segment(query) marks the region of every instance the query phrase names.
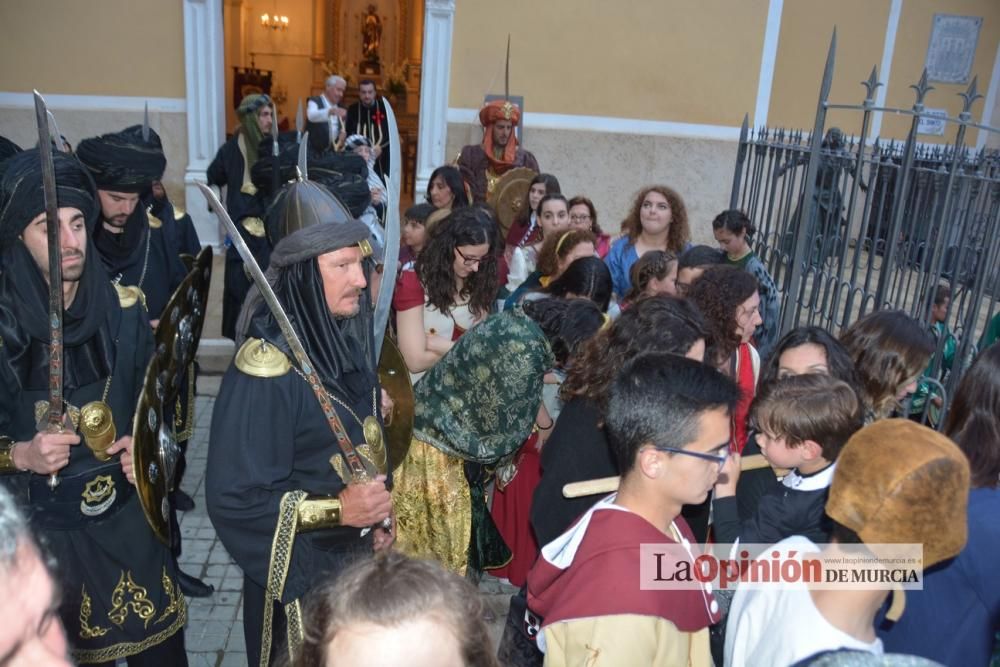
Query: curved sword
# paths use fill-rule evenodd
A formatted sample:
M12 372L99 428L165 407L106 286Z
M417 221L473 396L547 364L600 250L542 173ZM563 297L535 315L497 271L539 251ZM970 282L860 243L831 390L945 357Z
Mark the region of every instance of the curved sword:
M387 326L392 297L396 281L400 243L400 213L399 208L401 184L401 165L402 159L399 134L396 119L391 105L383 96L382 100L386 113L389 137L389 181L387 185L387 195L385 225L385 242L382 277L375 307L374 322L375 349L380 356Z

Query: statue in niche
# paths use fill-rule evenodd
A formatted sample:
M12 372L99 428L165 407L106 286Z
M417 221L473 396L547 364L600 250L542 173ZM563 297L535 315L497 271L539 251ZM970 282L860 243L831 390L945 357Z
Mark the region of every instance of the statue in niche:
M368 4L367 11L363 18L362 30L363 48L363 56L365 61L375 63L379 62L378 50L380 45L382 33L382 22L376 12L376 6L373 4Z

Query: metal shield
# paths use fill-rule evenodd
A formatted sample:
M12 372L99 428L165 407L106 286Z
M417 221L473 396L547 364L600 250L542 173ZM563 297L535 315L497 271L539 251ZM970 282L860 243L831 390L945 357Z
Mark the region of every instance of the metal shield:
M413 389L408 370L396 343L387 335L383 341L378 369L378 374L381 387L388 393L393 402L393 408L390 416L385 419L384 428L387 445L389 469L393 470L404 460L409 448L413 431L415 403Z
M498 222L504 238L514 221L521 213L530 187L531 181L538 173L526 167L518 167L508 171L497 181L487 203L493 207L497 214Z

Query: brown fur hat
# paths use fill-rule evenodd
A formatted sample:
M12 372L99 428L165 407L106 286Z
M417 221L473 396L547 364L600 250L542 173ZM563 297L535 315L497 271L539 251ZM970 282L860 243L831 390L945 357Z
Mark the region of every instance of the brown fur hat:
M966 457L947 437L907 419L888 419L878 421L858 431L846 444L839 457L826 508L827 514L835 521L856 533L866 544L923 543L923 564L925 568L957 555L965 545L967 534L967 505L971 472Z

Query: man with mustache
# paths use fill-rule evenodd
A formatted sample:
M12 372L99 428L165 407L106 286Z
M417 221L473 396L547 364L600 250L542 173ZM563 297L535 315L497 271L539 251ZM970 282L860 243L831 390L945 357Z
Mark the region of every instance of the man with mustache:
M492 100L484 105L479 112L479 118L483 128L483 139L481 143L464 146L456 163L476 203L485 202L493 191L496 181L508 171L516 167L527 167L539 173L540 168L534 155L520 147L515 131L521 117L521 109L508 100Z
M157 541L144 516L132 482L132 442L131 433L135 405L153 349L153 335L146 312L134 298L125 306L101 265L90 236L99 213L94 183L79 162L64 153L53 154L62 258L63 330L62 370L66 428L56 434L37 424L48 411L50 346L47 225L39 153L34 148L8 160L0 186L0 254L4 268L0 284L0 479L25 510L58 563L56 576L63 598L57 609L76 663L107 665L124 658L131 665L187 665L183 634L187 608L169 550ZM100 460L76 431L81 408L99 400L109 408L118 438L103 452L111 458ZM49 475L58 473L59 485L49 488ZM37 656L30 664L48 664Z
M154 130L148 128L148 139L143 139L143 126L135 125L120 131L82 140L78 146L77 156L96 181L100 213L93 237L98 256L112 279L120 289L128 288L144 302L154 330L169 300L186 275L177 244L177 236L168 225L175 225L173 208L169 202L159 202L158 209L163 218L153 215L153 182L161 179L166 167L166 160L160 139ZM213 592L212 587L178 569L178 577L185 595L205 598ZM170 494L173 510L191 510L194 505L193 500L179 489ZM173 516L174 555L179 556L181 548L179 527ZM183 454L179 460L174 482L179 485L186 466ZM186 388L180 399L181 406L187 406L188 398ZM186 453L186 441L179 444Z
M338 573L349 561L392 545L394 533L381 525L393 512L385 474L366 482L352 483L317 391L328 401L345 435L356 447L366 444L371 429L381 433L381 418L386 410L378 382L369 281L375 265L366 224L342 214L344 210L324 187L305 180L286 186L268 212L268 237L274 244L266 277L311 362L311 369L296 361L275 317L255 286L247 297L237 327L239 350L221 382L213 416L206 479L206 501L210 517L223 544L244 573L243 617L248 663L255 666L279 659L286 634L291 651L302 644L299 600L329 572Z

